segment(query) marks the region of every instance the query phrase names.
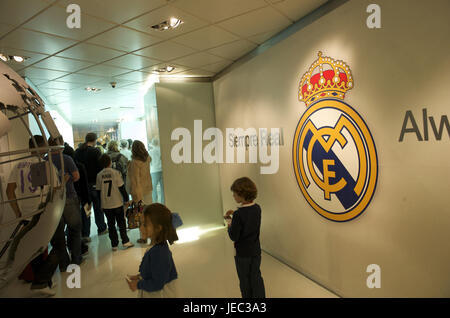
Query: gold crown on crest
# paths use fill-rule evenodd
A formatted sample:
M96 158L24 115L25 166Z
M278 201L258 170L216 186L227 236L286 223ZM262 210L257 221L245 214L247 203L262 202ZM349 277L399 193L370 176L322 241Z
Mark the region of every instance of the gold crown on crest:
M353 80L351 71L347 64L340 60L336 60L330 57L322 57L322 52L318 51L318 59L312 64L307 72L303 76L299 88L299 100L305 102L307 107L312 103L324 98L335 98L344 99L345 93L353 87Z

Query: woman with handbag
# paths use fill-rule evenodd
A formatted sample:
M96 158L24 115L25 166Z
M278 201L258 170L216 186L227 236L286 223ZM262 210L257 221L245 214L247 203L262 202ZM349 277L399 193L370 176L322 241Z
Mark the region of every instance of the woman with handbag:
M151 159L143 143L137 140L132 143L132 159L128 168L129 185L133 203L136 205L140 202L144 205L148 205L152 203L152 182L150 172L150 165ZM146 243L148 238L144 225L142 212L140 216L141 220L139 228L140 232L140 239L136 241L139 243Z

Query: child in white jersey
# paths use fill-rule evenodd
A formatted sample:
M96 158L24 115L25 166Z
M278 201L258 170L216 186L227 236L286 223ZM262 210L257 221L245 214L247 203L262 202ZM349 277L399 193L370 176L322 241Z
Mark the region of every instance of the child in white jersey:
M109 237L111 241L113 251L117 251L119 242L115 224L117 222L118 225L123 247L128 248L134 246L130 241L127 235L126 228L126 223L124 213L124 205L128 205L128 197L121 174L118 170L111 168L112 163L110 158L106 153L99 158L100 165L104 168L97 176L96 188L101 199L101 206L107 218L108 222Z

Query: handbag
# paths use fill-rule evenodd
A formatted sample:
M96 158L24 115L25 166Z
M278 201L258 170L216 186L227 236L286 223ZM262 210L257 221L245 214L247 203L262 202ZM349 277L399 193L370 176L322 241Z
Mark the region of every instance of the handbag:
M132 229L139 228L140 224L141 216L143 212L143 208L142 201L140 201L136 204L134 203L127 209L126 214L128 226L128 229Z

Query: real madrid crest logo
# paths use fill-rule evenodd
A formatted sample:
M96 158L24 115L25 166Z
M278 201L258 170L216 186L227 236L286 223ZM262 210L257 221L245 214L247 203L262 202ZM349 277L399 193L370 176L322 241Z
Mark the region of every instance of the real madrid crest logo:
M299 88L299 100L306 103L307 109L300 119L294 135L293 150L293 161L296 178L299 186L308 203L322 216L332 221L343 222L351 220L359 216L366 208L372 199L377 183L378 163L375 145L371 134L366 124L359 114L349 105L343 101L346 92L353 88L353 79L350 69L346 63L329 57L323 57L320 51L317 59L303 76Z

